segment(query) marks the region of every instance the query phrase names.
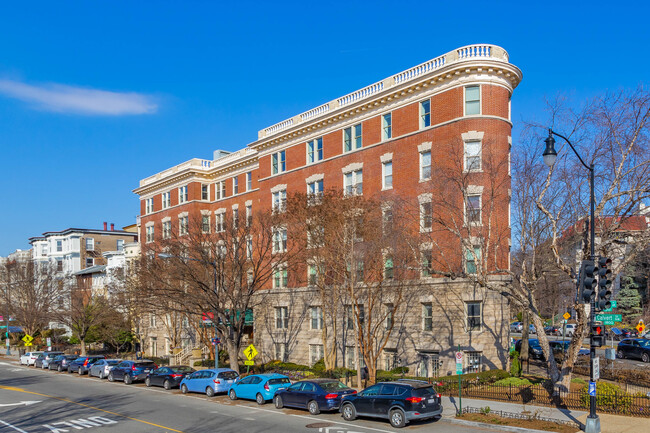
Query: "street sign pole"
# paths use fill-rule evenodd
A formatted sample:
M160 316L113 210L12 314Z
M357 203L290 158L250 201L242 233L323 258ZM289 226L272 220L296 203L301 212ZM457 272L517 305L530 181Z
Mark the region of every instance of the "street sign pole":
M462 386L461 379L462 375L462 371L461 369L461 374L458 374L459 397L459 415L462 415ZM459 362L458 356L456 359L457 363L462 365L462 356L460 359L461 362ZM460 347L460 343L458 346L458 353L462 353Z

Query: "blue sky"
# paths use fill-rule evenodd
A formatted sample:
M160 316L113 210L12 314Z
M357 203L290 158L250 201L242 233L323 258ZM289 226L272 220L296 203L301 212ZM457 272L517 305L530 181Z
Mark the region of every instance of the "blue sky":
M543 100L563 93L577 102L606 90L635 87L650 75L650 32L646 23L650 8L644 1L634 6L599 1L491 2L359 1L349 0L342 2L151 2L16 2L4 4L0 20L0 184L5 197L0 208L0 256L19 248L29 248L28 237L70 227L100 228L103 221L114 222L118 228L133 223L140 207L132 191L140 179L194 157L210 158L214 149L238 150L256 139L258 130L463 45L489 42L506 48L513 63L522 69L525 78L512 97L515 134L521 120L543 119Z

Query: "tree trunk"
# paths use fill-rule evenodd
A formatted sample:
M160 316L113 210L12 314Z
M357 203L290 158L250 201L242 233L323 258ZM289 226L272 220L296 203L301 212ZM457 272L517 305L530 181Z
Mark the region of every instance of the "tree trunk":
M232 339L228 338L226 340L227 352L228 350L230 368L234 370L239 373L238 355L239 349L235 343Z
M524 362L529 363L529 342L528 344L529 336L529 314L527 309L524 309L522 316L522 339L520 349L520 358L522 365L522 370L523 372Z
M86 354L85 335L82 339L80 336L80 341L81 347L80 352L80 356L85 356Z

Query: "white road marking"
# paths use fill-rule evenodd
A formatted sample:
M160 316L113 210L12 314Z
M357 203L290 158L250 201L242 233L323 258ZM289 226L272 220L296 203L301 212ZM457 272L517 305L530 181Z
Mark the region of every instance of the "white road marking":
M32 405L38 403L42 402L40 401L21 401L21 402L5 404L0 404L0 407L17 406L23 405L26 406Z
M9 427L21 433L27 433L27 432L19 428L8 423L4 421L0 420L0 424L4 425L5 426Z

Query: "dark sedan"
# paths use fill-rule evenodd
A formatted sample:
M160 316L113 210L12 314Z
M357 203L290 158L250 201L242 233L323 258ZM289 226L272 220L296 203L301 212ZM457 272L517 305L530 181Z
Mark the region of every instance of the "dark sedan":
M404 427L409 421L436 418L441 417L442 411L441 397L431 384L423 381L411 380L398 380L398 381L379 383L365 389L357 394L348 395L343 398L340 410L345 421L351 421L360 416L365 416L377 418L385 418L389 420L392 426L397 428Z
M350 388L336 379L312 379L297 382L290 386L276 391L275 395L273 400L276 408L289 407L308 409L310 413L314 415L320 413L320 411L327 411L338 410L343 396L356 393L356 390Z
M60 372L67 371L68 365L79 357L76 355L59 355L52 360L48 365L48 369L52 370L56 370Z
M76 372L80 375L86 374L94 363L100 359L106 358L102 355L93 355L91 356L81 356L76 359L69 364L67 369L68 373Z
M544 360L544 355L543 350L540 344L538 339L529 339L528 341L529 347L528 345L529 356L534 359L539 359ZM516 341L515 346L515 350L521 353L522 339Z
M145 381L146 386L161 386L168 390L172 388L178 388L183 378L196 370L187 366L170 366L168 367L161 367L154 370L147 374Z
M144 381L147 375L153 370L157 369L157 365L152 360L140 360L136 361L123 361L111 369L108 376L108 381L123 380L125 384L130 384L136 381Z
M650 362L650 340L644 339L624 339L618 344L617 353L617 357L620 359L631 358L640 359L644 362Z

